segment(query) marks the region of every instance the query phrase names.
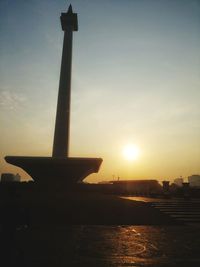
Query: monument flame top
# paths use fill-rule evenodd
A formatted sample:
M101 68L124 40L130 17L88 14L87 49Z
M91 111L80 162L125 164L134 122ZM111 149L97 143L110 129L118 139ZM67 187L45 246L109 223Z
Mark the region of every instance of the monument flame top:
M73 13L72 7L71 4L70 5L67 12L65 13L61 13L60 19L61 19L62 30L65 31L70 27L72 27L73 32L74 31L78 31L78 24L77 13Z

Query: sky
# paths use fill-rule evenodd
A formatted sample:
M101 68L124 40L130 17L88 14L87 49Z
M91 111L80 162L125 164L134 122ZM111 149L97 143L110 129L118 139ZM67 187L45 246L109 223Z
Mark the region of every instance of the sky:
M79 31L74 33L73 50L70 141L70 156L81 157L102 157L103 161L100 172L89 176L85 181L94 182L116 179L144 179L173 180L181 175L185 178L192 174L200 174L200 0L194 0L75 0L67 1L63 0L0 0L0 144L0 173L7 172L20 173L24 180L31 178L17 167L7 164L4 159L5 155L51 156L53 140L57 99L63 36L59 18L61 12L65 12L71 2L74 12L78 13ZM128 144L134 144L140 152L135 160L127 160L123 155L123 148Z

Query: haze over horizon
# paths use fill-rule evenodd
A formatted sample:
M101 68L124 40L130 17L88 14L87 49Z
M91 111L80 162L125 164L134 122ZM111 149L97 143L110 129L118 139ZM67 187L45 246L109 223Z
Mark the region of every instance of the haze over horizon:
M27 175L19 169L6 163L3 158L7 155L51 156L54 130L63 37L60 22L60 13L66 11L71 2L74 12L78 13L79 31L74 33L72 73L71 121L70 156L85 157L102 157L104 161L98 174L91 175L86 181L111 180L118 177L122 179L140 178L173 179L181 175L185 177L195 173L200 173L200 55L200 0L188 0L160 1L156 0L114 1L48 0L12 1L0 1L0 19L1 31L0 54L1 58L0 67L0 118L1 122L0 143L0 172L20 172L25 179ZM123 148L128 144L133 144L139 148L141 154L133 160L127 160L123 155Z

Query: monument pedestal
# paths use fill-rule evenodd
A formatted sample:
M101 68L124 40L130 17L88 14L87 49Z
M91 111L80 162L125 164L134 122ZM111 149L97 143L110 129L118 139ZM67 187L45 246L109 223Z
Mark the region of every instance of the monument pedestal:
M37 157L15 156L6 156L5 158L6 162L14 165L21 168L29 174L36 183L41 184L52 185L56 184L69 185L75 184L79 181L81 181L90 174L98 172L99 169L102 162L102 158L77 158L71 157L65 158L43 157Z

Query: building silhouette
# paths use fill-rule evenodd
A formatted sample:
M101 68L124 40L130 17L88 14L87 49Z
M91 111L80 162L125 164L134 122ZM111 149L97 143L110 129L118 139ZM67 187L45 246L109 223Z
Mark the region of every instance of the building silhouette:
M188 182L189 182L191 187L200 187L200 175L196 174L192 175L188 177Z

